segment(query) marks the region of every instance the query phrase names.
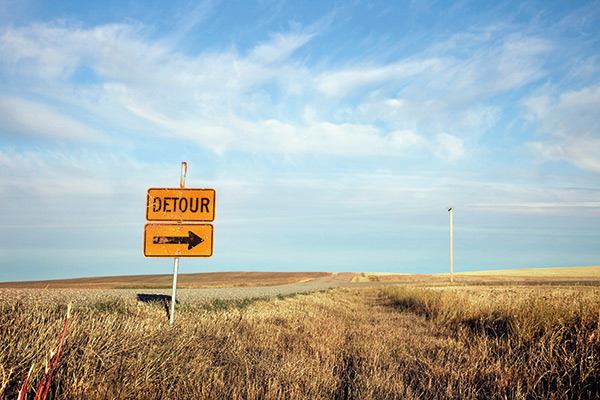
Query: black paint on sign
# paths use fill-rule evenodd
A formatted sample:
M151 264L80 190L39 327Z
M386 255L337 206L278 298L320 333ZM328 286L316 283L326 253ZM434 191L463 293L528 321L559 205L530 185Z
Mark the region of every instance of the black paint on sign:
M190 198L182 197L163 197L165 198L156 197L153 199L152 212L185 212L189 210L191 212L198 212L200 206L200 212L210 212L209 210L210 198Z
M204 241L204 240L192 232L188 231L188 237L182 236L153 236L153 244L188 244L188 250L190 250Z

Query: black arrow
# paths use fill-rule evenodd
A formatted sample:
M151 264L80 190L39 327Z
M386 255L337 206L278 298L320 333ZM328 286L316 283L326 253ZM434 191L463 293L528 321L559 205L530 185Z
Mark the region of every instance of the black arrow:
M182 236L178 236L174 237L170 236L154 236L153 241L154 244L188 244L188 250L190 250L194 247L203 242L204 240L192 232L188 230L188 237Z

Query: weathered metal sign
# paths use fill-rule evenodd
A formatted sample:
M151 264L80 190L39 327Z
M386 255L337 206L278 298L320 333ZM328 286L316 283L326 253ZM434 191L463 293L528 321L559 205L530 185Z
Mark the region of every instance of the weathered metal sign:
M178 221L201 222L209 222L214 221L215 217L216 191L212 189L186 188L151 188L147 191L146 214L147 221Z
M213 252L213 225L209 224L196 224L192 223L184 224L160 223L149 223L144 226L144 255L147 257L211 257Z

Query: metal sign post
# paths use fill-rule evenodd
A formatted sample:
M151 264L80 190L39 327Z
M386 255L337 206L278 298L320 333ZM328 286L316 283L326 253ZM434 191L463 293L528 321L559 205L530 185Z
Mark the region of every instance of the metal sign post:
M173 284L171 301L170 322L171 327L174 323L174 318L176 299L176 292L177 280L179 263L179 259L177 256L175 259L174 257L173 278Z
M173 278L173 284L171 302L170 323L171 327L174 323L174 317L176 300L176 296L177 280L179 264L179 257L174 257ZM187 163L182 161L181 167L180 184L180 188L185 188L185 179L187 171Z

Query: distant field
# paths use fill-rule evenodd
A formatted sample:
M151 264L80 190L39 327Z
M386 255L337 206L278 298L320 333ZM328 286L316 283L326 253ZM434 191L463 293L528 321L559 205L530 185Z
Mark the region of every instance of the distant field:
M600 266L587 266L583 267L546 268L532 269L492 270L491 271L459 272L454 274L455 282L459 283L490 282L490 283L515 282L600 282ZM429 275L407 274L360 273L356 275L353 282L403 282L410 283L425 282L429 283L442 282L447 282L449 279L449 274L435 274Z
M187 289L244 287L270 286L304 282L324 277L329 277L335 274L325 272L215 272L211 273L178 274L178 288ZM459 272L454 274L456 283L492 283L523 282L527 283L538 282L600 282L600 266L527 269L500 270L469 272ZM37 281L7 282L0 283L0 288L33 289L122 289L126 288L167 289L172 286L172 274L153 275L119 276ZM356 283L369 283L373 282L386 283L444 283L449 281L449 274L355 273L346 273L345 275L355 276L350 280Z
M519 277L538 278L542 277L547 278L570 278L577 279L581 278L600 279L600 266L584 266L582 267L545 268L535 269L522 269L500 270L469 272L462 272L455 275L461 276L510 276Z
M203 288L269 286L309 281L313 279L332 275L331 273L321 272L218 272L212 273L178 274L178 288L192 289ZM140 288L153 289L168 288L172 286L173 274L164 274L162 275L142 275L84 278L60 280L52 280L21 282L8 282L0 283L0 288L35 288L64 289L104 289L127 288Z

